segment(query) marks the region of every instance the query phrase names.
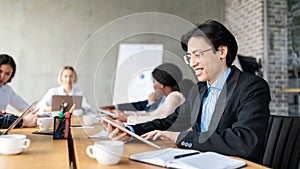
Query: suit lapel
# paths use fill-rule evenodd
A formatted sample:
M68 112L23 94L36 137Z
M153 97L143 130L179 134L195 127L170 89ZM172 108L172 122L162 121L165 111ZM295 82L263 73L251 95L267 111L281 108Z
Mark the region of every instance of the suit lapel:
M232 71L231 73L227 79L225 84L223 88L222 89L217 102L215 110L212 117L208 131L209 132L214 132L216 129L223 114L225 109L229 102L236 87L240 73L234 65L232 68L231 66Z
M225 109L229 102L236 87L240 73L240 72L235 66L231 67L232 70L223 87L219 96L214 113L213 114L209 127L207 132L204 132L200 133L199 138L199 143L203 143L204 142L211 137L212 134L216 131L220 121Z

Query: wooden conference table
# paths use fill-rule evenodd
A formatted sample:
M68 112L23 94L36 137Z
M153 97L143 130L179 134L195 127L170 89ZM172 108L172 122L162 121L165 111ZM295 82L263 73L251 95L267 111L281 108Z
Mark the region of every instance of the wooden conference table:
M52 135L48 135L32 134L32 132L38 130L38 128L22 128L20 129L13 129L10 134L25 134L30 140L30 146L23 150L22 154L12 155L0 155L0 168L11 169L18 169L16 168L25 169L70 169L69 153L68 148L68 140L53 140Z
M81 169L93 169L98 168L105 169L116 168L120 169L122 168L139 169L143 168L152 169L158 169L163 167L156 166L147 164L133 161L129 160L129 156L133 154L147 151L156 150L156 149L146 144L139 141L131 141L126 143L124 147L124 153L119 164L111 166L100 165L96 160L89 157L86 153L86 146L93 145L95 141L108 140L106 139L97 139L88 137L100 131L102 128L94 129L88 129L74 128L71 130L72 134L73 155L74 163L74 168ZM267 167L236 157L232 157L234 158L244 160L248 165L242 169L267 169ZM158 140L153 142L163 148L174 147L174 143L162 140ZM73 120L72 123L78 124L78 121Z
M25 134L31 141L31 145L20 154L16 155L0 155L0 168L13 169L18 168L29 169L70 169L70 161L73 161L73 168L76 169L115 168L121 169L122 168L138 169L142 168L153 169L162 168L155 166L129 160L128 157L132 154L154 150L156 149L139 141L135 141L127 142L124 147L124 154L119 164L111 166L100 165L96 160L89 157L86 153L86 147L93 144L96 141L106 140L104 139L87 137L96 133L102 130L101 127L92 129L72 128L72 137L68 144L68 140L53 140L51 135L46 135L32 134L32 131L39 130L36 128L28 128L14 129L10 134ZM266 169L267 167L245 160L244 160L247 164L246 169ZM174 144L166 141L159 140L157 141L153 142L164 148L172 147ZM80 123L80 120L73 118L72 123L76 124ZM71 155L71 160L69 156L69 151Z

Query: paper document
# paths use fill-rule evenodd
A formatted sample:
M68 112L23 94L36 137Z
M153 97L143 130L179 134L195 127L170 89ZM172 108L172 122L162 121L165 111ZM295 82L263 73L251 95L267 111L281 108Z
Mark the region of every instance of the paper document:
M242 167L246 165L245 161L235 159L218 153L212 152L200 152L196 150L191 150L172 148L167 148L169 149L164 149L152 151L131 155L130 158L132 160L151 164L163 167L170 168L178 168L187 169L185 168L194 169L233 169Z

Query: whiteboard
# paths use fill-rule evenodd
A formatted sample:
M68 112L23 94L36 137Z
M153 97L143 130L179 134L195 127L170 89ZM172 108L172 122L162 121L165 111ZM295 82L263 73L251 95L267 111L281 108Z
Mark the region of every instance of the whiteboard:
M113 100L113 104L122 103L132 102L137 101L146 100L151 92L153 92L152 72L154 68L161 64L163 59L163 44L120 44L119 49L118 55L117 66L115 74L114 92Z

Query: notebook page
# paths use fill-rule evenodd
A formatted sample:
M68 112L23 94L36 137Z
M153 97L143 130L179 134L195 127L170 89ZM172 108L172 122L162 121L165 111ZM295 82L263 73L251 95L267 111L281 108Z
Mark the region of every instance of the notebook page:
M245 161L234 159L232 158L227 156L212 152L204 152L206 153L201 153L197 155L190 156L174 160L168 162L167 167L176 168L180 168L199 169L234 169L239 168L246 165Z
M166 148L168 149L164 149L151 151L135 154L130 156L130 159L133 160L141 162L147 163L164 167L166 167L166 164L170 161L174 160L174 158L175 156L194 152L200 152L196 150L189 150L173 148Z

